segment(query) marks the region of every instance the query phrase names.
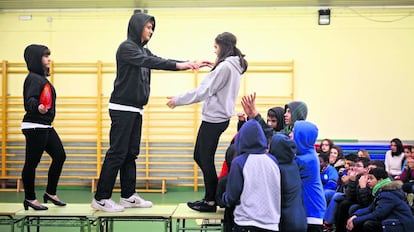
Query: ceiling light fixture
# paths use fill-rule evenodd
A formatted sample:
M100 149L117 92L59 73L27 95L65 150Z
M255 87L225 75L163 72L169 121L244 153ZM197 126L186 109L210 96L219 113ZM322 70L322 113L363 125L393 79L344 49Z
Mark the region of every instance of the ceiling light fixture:
M319 25L329 25L330 23L330 11L331 13L330 9L320 9L319 12L319 16L318 21Z

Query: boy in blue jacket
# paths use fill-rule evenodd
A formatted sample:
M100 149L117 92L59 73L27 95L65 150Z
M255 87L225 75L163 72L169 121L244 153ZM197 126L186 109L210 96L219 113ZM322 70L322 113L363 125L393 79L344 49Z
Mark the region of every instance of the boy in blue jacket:
M294 125L293 134L293 138L297 145L296 162L299 167L302 184L302 196L304 200L307 216L308 232L322 232L323 228L323 219L326 209L326 202L323 187L320 176L320 163L314 145L318 136L318 129L316 125L307 121L296 121Z

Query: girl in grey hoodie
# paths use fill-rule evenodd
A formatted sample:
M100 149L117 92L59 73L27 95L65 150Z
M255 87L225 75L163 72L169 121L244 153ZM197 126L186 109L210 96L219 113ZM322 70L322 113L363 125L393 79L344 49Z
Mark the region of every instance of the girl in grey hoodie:
M202 212L216 212L216 206L215 197L218 180L214 162L214 157L221 134L227 129L230 119L234 114L235 103L238 95L241 80L241 76L247 69L247 62L241 52L236 46L237 39L234 35L228 32L220 33L216 38L214 46L217 59L212 71L207 75L197 88L182 94L172 97L168 97L167 105L171 108L178 106L196 103L203 101L202 116L202 122L199 129L194 150L194 159L202 171L204 176L205 192L204 200L192 202L188 202L188 206L193 209Z

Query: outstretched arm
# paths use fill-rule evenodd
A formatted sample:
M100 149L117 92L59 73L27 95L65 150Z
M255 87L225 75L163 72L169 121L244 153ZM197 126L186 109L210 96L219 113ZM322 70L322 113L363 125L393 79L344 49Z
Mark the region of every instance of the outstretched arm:
M206 61L202 61L198 63L198 64L200 68L204 67L208 67L212 68L213 67L215 63L214 62Z
M176 68L179 70L186 70L190 69L194 70L195 69L199 69L200 67L201 66L197 63L193 62L179 62L177 63L176 64Z

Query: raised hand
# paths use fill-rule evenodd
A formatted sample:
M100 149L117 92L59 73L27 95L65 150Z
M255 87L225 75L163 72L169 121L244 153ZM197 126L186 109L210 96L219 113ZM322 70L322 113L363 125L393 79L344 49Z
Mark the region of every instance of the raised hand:
M248 117L249 118L255 118L258 114L258 112L255 105L256 93L254 92L255 93L245 96L242 97L241 104L243 108L244 111Z

